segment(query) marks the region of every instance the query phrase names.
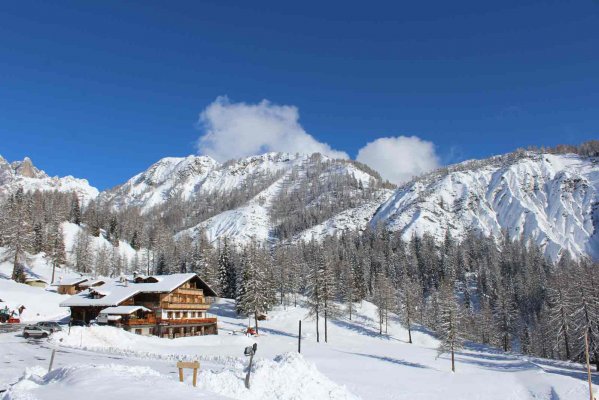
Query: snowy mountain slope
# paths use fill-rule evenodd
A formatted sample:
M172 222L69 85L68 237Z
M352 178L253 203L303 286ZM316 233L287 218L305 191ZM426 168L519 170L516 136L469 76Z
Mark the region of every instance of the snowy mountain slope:
M326 236L339 235L344 232L355 231L362 231L368 227L373 217L381 205L385 203L394 193L391 189L382 189L377 193L376 198L357 207L345 210L331 218L315 226L305 230L294 238L295 241L309 241L313 239L320 241Z
M289 165L282 167L278 165L277 172L284 168L284 173L273 183L242 206L235 209L222 212L180 233L195 236L200 232L204 233L210 242L214 242L219 238L228 237L238 244L243 244L254 238L260 241L274 241L273 232L275 224L271 214L273 203L282 190L292 190L306 180L306 170L310 168L310 158L306 156L293 159L289 158ZM364 186L368 186L374 178L350 164L341 161L332 164L322 172L319 179L326 179L332 176L353 175ZM344 229L356 228L355 223L351 222L352 216L356 216L361 213L373 215L376 209L390 194L391 190L382 190L377 199L359 207L354 211L348 210L338 218L338 225L344 225ZM336 226L335 222L329 222L331 230ZM357 225L364 226L364 221L360 219ZM277 153L271 153L269 158Z
M43 171L35 167L30 159L26 157L23 161L17 161L10 163L0 156L0 195L4 194L13 193L20 187L27 191L46 191L73 192L77 194L80 200L84 203L96 198L99 193L98 189L89 185L88 181L84 179L74 178L73 176L59 177L50 177Z
M101 198L112 203L114 209L133 205L141 207L146 210L156 205L161 204L178 195L186 199L190 197L213 169L219 166L218 162L209 157L190 156L186 157L168 157L161 159L145 171L136 175L125 183L111 190L102 193Z
M200 223L194 227L180 233L190 235L194 237L202 231L210 242L215 242L220 238L232 238L235 243L240 244L245 244L253 238L261 242L268 241L272 239L271 235L272 225L268 209L272 202L273 197L276 195L287 178L289 173L287 173L251 200L245 205L236 209L223 212Z
M189 200L193 195L217 192L225 192L242 187L246 180L267 174L275 174L282 170L287 170L302 161L306 157L284 153L267 153L262 155L249 157L239 160L221 164L207 156L169 157L161 159L147 170L135 176L125 183L109 191L102 193L102 199L111 203L116 209L128 206L136 206L141 207L143 211L147 211L153 207L167 202L172 198L180 195L182 199Z
M372 220L372 224L383 223L389 230L401 232L404 238L408 239L414 234L421 235L426 232L441 240L448 229L454 237L461 237L469 228L498 238L504 229L512 236L524 235L543 248L546 255L555 260L565 249L575 256L589 255L599 259L599 160L572 155L561 155L524 153L519 155L505 155L486 160L464 163L451 168L446 173L440 172L415 180L398 189L394 196L383 205Z

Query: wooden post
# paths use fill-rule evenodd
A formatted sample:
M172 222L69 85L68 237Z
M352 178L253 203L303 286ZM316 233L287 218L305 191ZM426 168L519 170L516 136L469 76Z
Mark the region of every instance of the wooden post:
M588 328L585 332L585 350L586 362L588 378L589 390L589 396L590 400L596 400L593 395L592 380L590 364L589 348L588 333Z
M52 351L49 367L48 372L51 372L53 366L55 355L56 350L54 348Z
M181 361L177 362L177 367L179 371L179 377L180 383L184 381L183 368L193 369L193 386L195 387L197 384L197 379L198 369L200 368L200 364L198 361L190 362L184 362Z
M302 321L300 319L299 321L299 325L298 342L298 353L301 353L301 325Z

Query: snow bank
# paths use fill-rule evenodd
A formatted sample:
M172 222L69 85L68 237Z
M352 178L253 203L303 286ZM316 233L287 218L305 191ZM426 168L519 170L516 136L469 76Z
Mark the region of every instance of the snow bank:
M3 400L31 399L50 400L63 400L67 398L79 398L83 393L88 400L111 398L113 400L123 399L129 400L139 398L142 392L145 400L159 400L175 398L198 398L198 394L213 399L225 399L186 384L182 384L148 367L126 366L115 364L107 365L78 365L60 368L47 373L45 369L41 367L28 368L22 378L5 393Z
M219 354L240 354L246 346L254 344L250 338L243 336L232 336L212 335L170 339L165 339L154 336L142 336L131 333L119 328L107 326L93 326L89 327L71 327L70 334L68 329L51 335L50 341L56 345L73 348L120 355L169 360L177 360L181 359L213 361L232 365L238 361L238 357L234 357L214 354L215 350Z
M308 362L300 355L296 353L287 353L277 357L273 360L267 360L263 359L256 361L252 369L250 390L246 389L244 384L245 374L244 369L217 371L206 371L200 373L199 382L200 387L237 399L246 399L250 398L267 400L272 399L303 400L323 399L348 400L357 398L342 387L333 382L320 373L313 363Z
M17 309L21 304L26 307L21 316L22 322L28 322L44 320L57 320L69 316L69 310L64 308L59 307L60 301L64 300L64 296L59 295L53 292L47 291L41 288L33 287L27 285L14 282L14 281L0 278L0 309L6 305L12 310Z

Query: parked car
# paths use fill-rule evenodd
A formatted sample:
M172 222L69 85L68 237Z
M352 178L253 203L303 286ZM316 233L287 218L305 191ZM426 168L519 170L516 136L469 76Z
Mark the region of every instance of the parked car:
M41 327L41 328L49 331L52 333L59 331L62 331L62 327L56 322L52 321L43 321L37 323L36 326Z
M35 325L29 325L24 328L23 333L23 337L27 338L31 337L38 338L45 338L47 337L52 333L48 330L47 330Z

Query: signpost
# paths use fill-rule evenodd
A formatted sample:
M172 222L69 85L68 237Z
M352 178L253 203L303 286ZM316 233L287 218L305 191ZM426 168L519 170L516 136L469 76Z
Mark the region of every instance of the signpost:
M198 361L190 362L186 362L180 361L176 363L179 370L179 378L180 382L184 382L183 369L186 368L193 369L193 386L195 387L197 383L197 379L198 369L200 368L200 364Z
M248 390L250 387L250 377L253 359L253 357L255 354L257 350L257 343L255 343L251 346L247 346L244 351L244 355L250 357L250 359L247 373L245 379L245 386Z

